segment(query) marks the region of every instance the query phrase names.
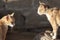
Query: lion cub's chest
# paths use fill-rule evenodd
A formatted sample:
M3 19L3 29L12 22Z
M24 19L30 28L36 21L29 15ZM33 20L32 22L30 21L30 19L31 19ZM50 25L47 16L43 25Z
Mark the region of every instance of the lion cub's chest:
M50 21L53 17L52 12L48 12L50 11L48 10L45 15L46 15L47 19Z
M60 25L60 14L52 15L50 14L46 14L46 18L47 16L48 21L52 21L53 24L54 20L58 25L59 27Z
M46 14L47 19L50 20L51 18L52 17L48 14Z

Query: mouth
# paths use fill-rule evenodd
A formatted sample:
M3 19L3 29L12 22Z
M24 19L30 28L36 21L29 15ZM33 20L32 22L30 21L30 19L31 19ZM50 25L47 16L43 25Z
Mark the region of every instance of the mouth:
M10 25L8 26L13 27L15 25Z
M37 12L38 15L43 15L41 13Z
M37 13L38 15L42 15L41 12L40 13L38 9Z
M11 24L9 25L12 29L13 28L15 24Z

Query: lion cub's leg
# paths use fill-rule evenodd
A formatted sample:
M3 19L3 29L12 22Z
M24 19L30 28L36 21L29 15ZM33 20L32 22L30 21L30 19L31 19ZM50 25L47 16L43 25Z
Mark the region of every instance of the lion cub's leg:
M55 39L56 39L57 33L57 29L53 29L54 36L53 34L52 38Z
M53 26L53 30L52 37L54 39L56 39L57 34L57 30L58 30L57 26Z
M57 34L58 26L54 18L52 18L52 20L50 22L52 26L53 30L52 38L55 39L56 39ZM53 36L53 34L54 34L54 35Z

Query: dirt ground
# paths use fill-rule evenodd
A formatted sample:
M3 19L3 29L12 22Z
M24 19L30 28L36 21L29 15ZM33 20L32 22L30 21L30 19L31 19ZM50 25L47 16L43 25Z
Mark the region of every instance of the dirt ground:
M6 40L33 40L35 33L31 32L11 32L13 33L8 33L7 36Z
M36 38L37 38L39 35L37 35L37 33L34 33L34 32L12 32L12 33L8 33L7 36L6 40L33 40L35 36L36 36ZM60 39L56 39L56 40L60 40ZM39 40L39 38L37 40ZM36 35L37 35L37 36ZM36 40L36 39L35 39Z
M34 29L32 30L32 29L27 31L27 30L17 30L17 31L12 31L12 32L10 32L8 30L7 37L6 37L6 40L33 40L36 35L39 36L39 32L41 34L41 32L40 31L42 31L43 32L44 30L42 30L42 27L41 30L36 30L36 29ZM60 40L60 33L58 33L59 35L58 35L58 38L59 38L58 40ZM45 28L44 28L45 29ZM50 29L50 28L49 29Z

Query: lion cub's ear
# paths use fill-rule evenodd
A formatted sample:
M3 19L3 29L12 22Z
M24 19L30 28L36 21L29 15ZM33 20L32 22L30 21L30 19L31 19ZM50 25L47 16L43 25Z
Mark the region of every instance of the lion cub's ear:
M7 21L8 21L10 16L9 13L6 17Z
M39 1L40 6L42 4L46 5L45 4L45 3Z
M9 16L14 16L14 11L13 13Z

